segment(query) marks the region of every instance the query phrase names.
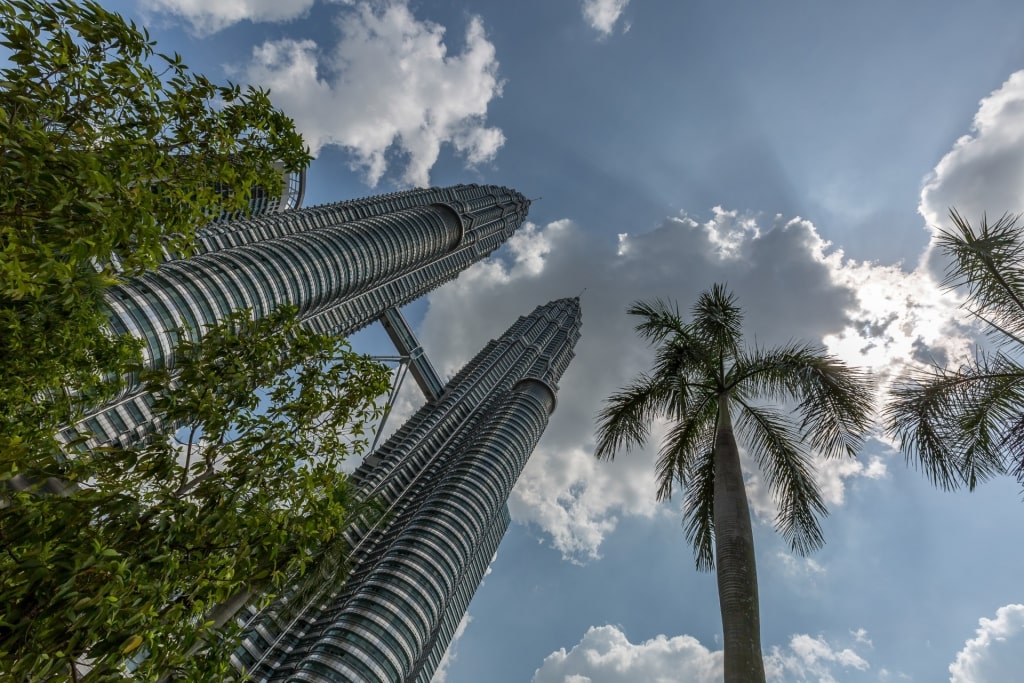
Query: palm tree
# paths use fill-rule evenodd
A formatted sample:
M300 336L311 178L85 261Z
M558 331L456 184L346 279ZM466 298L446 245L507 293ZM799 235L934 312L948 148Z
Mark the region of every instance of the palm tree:
M991 226L984 215L978 232L955 210L950 211L953 229L940 231L936 241L941 252L950 259L943 285L946 289L966 288L965 310L987 327L994 346L992 351L979 351L971 361L955 369L938 367L910 373L894 386L892 400L885 412L888 430L899 439L909 461L922 470L932 483L947 490L967 486L970 490L991 477L1010 472L1024 485L1024 369L1018 360L1024 352L1024 242L1018 216L1004 215Z
M853 458L873 417L873 393L867 376L826 354L820 346L796 343L770 349L744 347L741 332L742 312L724 285L716 285L699 296L689 323L682 320L675 304L636 302L627 312L642 319L635 331L657 346L653 370L609 398L599 417L596 457L606 459L646 442L652 420L664 416L672 423L659 451L656 467L658 500L669 500L676 484L684 493L684 534L693 547L698 571L716 569L724 639L725 683L757 683L765 680L760 641L758 593L751 521L736 437L737 431L779 504L776 525L794 551L805 554L820 547L824 541L818 518L828 513L814 478L813 453ZM796 403L794 415L765 406L764 401Z

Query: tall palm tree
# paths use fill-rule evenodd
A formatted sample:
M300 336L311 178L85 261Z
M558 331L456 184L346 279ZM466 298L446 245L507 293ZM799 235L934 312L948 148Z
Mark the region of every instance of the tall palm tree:
M724 285L716 285L700 295L689 322L683 321L675 304L636 302L627 312L642 319L635 331L657 346L653 370L609 398L599 417L596 457L606 459L646 442L652 420L664 417L672 423L659 451L656 467L658 500L668 500L677 484L684 493L684 531L694 550L698 570L716 569L724 639L725 683L763 683L765 677L760 641L758 593L751 521L736 437L737 432L778 502L776 525L794 551L804 554L820 547L824 541L818 518L828 513L814 478L813 453L853 458L873 417L873 394L868 377L827 354L820 346L796 343L770 349L745 347L741 334L742 312ZM765 401L795 403L795 409L786 412L763 405Z
M965 310L987 327L994 346L991 351L979 351L972 361L954 369L938 367L910 373L894 386L892 400L885 410L888 430L899 439L908 459L923 471L932 483L949 490L964 486L972 490L985 479L1010 472L1024 485L1024 368L1019 361L1024 353L1024 238L1018 216L1004 215L990 226L984 216L977 231L955 210L950 211L953 229L940 231L936 245L950 260L943 285L946 289L966 288Z

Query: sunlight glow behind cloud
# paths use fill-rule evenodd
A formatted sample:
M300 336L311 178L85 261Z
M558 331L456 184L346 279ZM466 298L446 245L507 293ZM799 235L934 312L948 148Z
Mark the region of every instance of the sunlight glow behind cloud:
M920 325L914 316L934 316L934 334L921 343L950 345L952 307L921 308L931 290L900 269L850 261L824 241L809 220L762 216L716 207L702 223L686 215L667 219L657 230L637 235L620 235L616 243L597 241L570 220L555 221L543 227L527 223L508 243L508 260L492 259L472 267L456 281L430 295L421 339L442 374L461 367L487 339L498 336L517 316L530 312L521 301L537 303L577 294L582 287L583 327L576 358L560 384L558 409L513 492L509 506L515 520L537 524L567 559L583 562L600 556L600 545L623 515L650 517L664 508L654 502L653 460L662 425L655 425L648 446L609 463L594 460L594 418L605 397L649 365L650 349L636 339L624 310L633 300L667 296L677 299L685 311L699 292L714 282L729 282L746 314L748 335L762 344L777 344L791 339L836 340L830 349L855 366L872 359L874 369L889 372L911 361ZM878 479L888 471L883 459L820 461L817 475L825 499L832 508L844 504L846 483L854 478ZM753 507L763 521L772 521L775 507L752 469L749 483ZM865 294L876 282L897 294L876 300ZM871 357L871 344L882 350ZM505 296L513 287L518 296ZM480 312L466 317L466 309Z

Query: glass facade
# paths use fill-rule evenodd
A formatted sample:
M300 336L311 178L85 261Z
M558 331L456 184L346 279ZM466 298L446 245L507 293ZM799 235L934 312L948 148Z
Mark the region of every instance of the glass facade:
M187 328L193 336L237 309L248 308L258 317L283 304L298 306L305 326L320 333L347 335L380 318L389 309L404 305L457 276L464 269L492 252L514 233L526 217L530 201L514 190L496 186L461 185L446 188L420 189L300 209L266 213L247 220L211 224L200 231L196 253L188 259L169 257L156 271L131 279L107 292L111 331L135 336L144 341L144 364L148 367L173 367L173 351L180 329ZM95 435L87 446L128 445L146 431L148 422L136 423L122 407L129 404L146 414L153 401L131 381L114 403L97 407L80 425Z
M349 571L343 581L326 576L312 594L287 593L264 609L244 608L245 636L232 661L256 681L328 681L429 683L510 523L506 501L555 408L557 384L572 357L582 321L578 299L561 299L539 307L516 321L500 339L490 341L448 384L442 384L424 356L415 369L429 401L358 468L351 478L361 497L376 499L385 514L356 521L346 535ZM297 306L304 326L322 333L347 335L452 279L501 245L524 222L530 202L514 190L493 186L461 185L447 188L421 189L302 209L286 210L289 199L248 220L215 222L201 229L196 253L187 259L168 254L160 268L111 289L107 296L111 331L143 340L145 365L174 368L174 347L181 333L193 335L242 307L261 317L283 303ZM128 386L118 399L95 410L82 424L95 435L89 445L128 444L145 435L154 423L151 397L136 386ZM414 356L422 351L400 316L387 319L397 346Z
M342 585L325 584L321 591L304 601L282 600L248 617L246 638L234 661L256 681L359 681L428 683L438 665L509 524L506 500L540 437L555 406L555 386L572 358L582 319L578 299L562 299L537 308L531 315L520 318L502 337L489 343L446 387L439 397L428 402L352 475L362 496L374 496L386 510L383 522L357 524L349 531L351 573Z

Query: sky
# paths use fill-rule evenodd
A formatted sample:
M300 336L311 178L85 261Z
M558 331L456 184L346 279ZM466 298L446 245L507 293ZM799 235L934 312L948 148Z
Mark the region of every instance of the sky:
M405 310L439 373L451 374L522 314L551 299L582 294L583 328L575 359L560 383L558 408L509 501L513 523L435 682L606 683L721 680L721 627L713 575L697 572L680 525L681 500L656 504L652 454L665 425L654 425L651 445L608 463L594 460L594 419L603 399L649 365L652 350L634 336L625 308L636 299L672 298L685 310L713 282L728 283L746 313L744 331L764 345L796 339L820 343L849 363L873 370L881 396L896 374L925 361L958 363L975 351L980 333L965 320L955 296L940 291L941 264L930 243L953 206L972 221L1024 209L1024 4L1011 0L734 3L680 0L127 0L104 3L147 26L163 51L178 51L192 68L214 78L271 88L271 99L294 118L316 157L310 169L306 205L419 186L470 182L508 185L534 199L527 224L496 254ZM816 683L883 681L1006 683L1024 669L1024 506L1020 484L1008 478L986 482L973 493L936 491L878 428L856 460L819 461L817 475L829 508L825 548L806 558L792 555L772 526L774 506L754 467L748 470L747 490L754 510L763 640L769 680ZM357 335L360 349L390 354L380 329ZM409 390L400 396L399 413L409 414L421 399Z

